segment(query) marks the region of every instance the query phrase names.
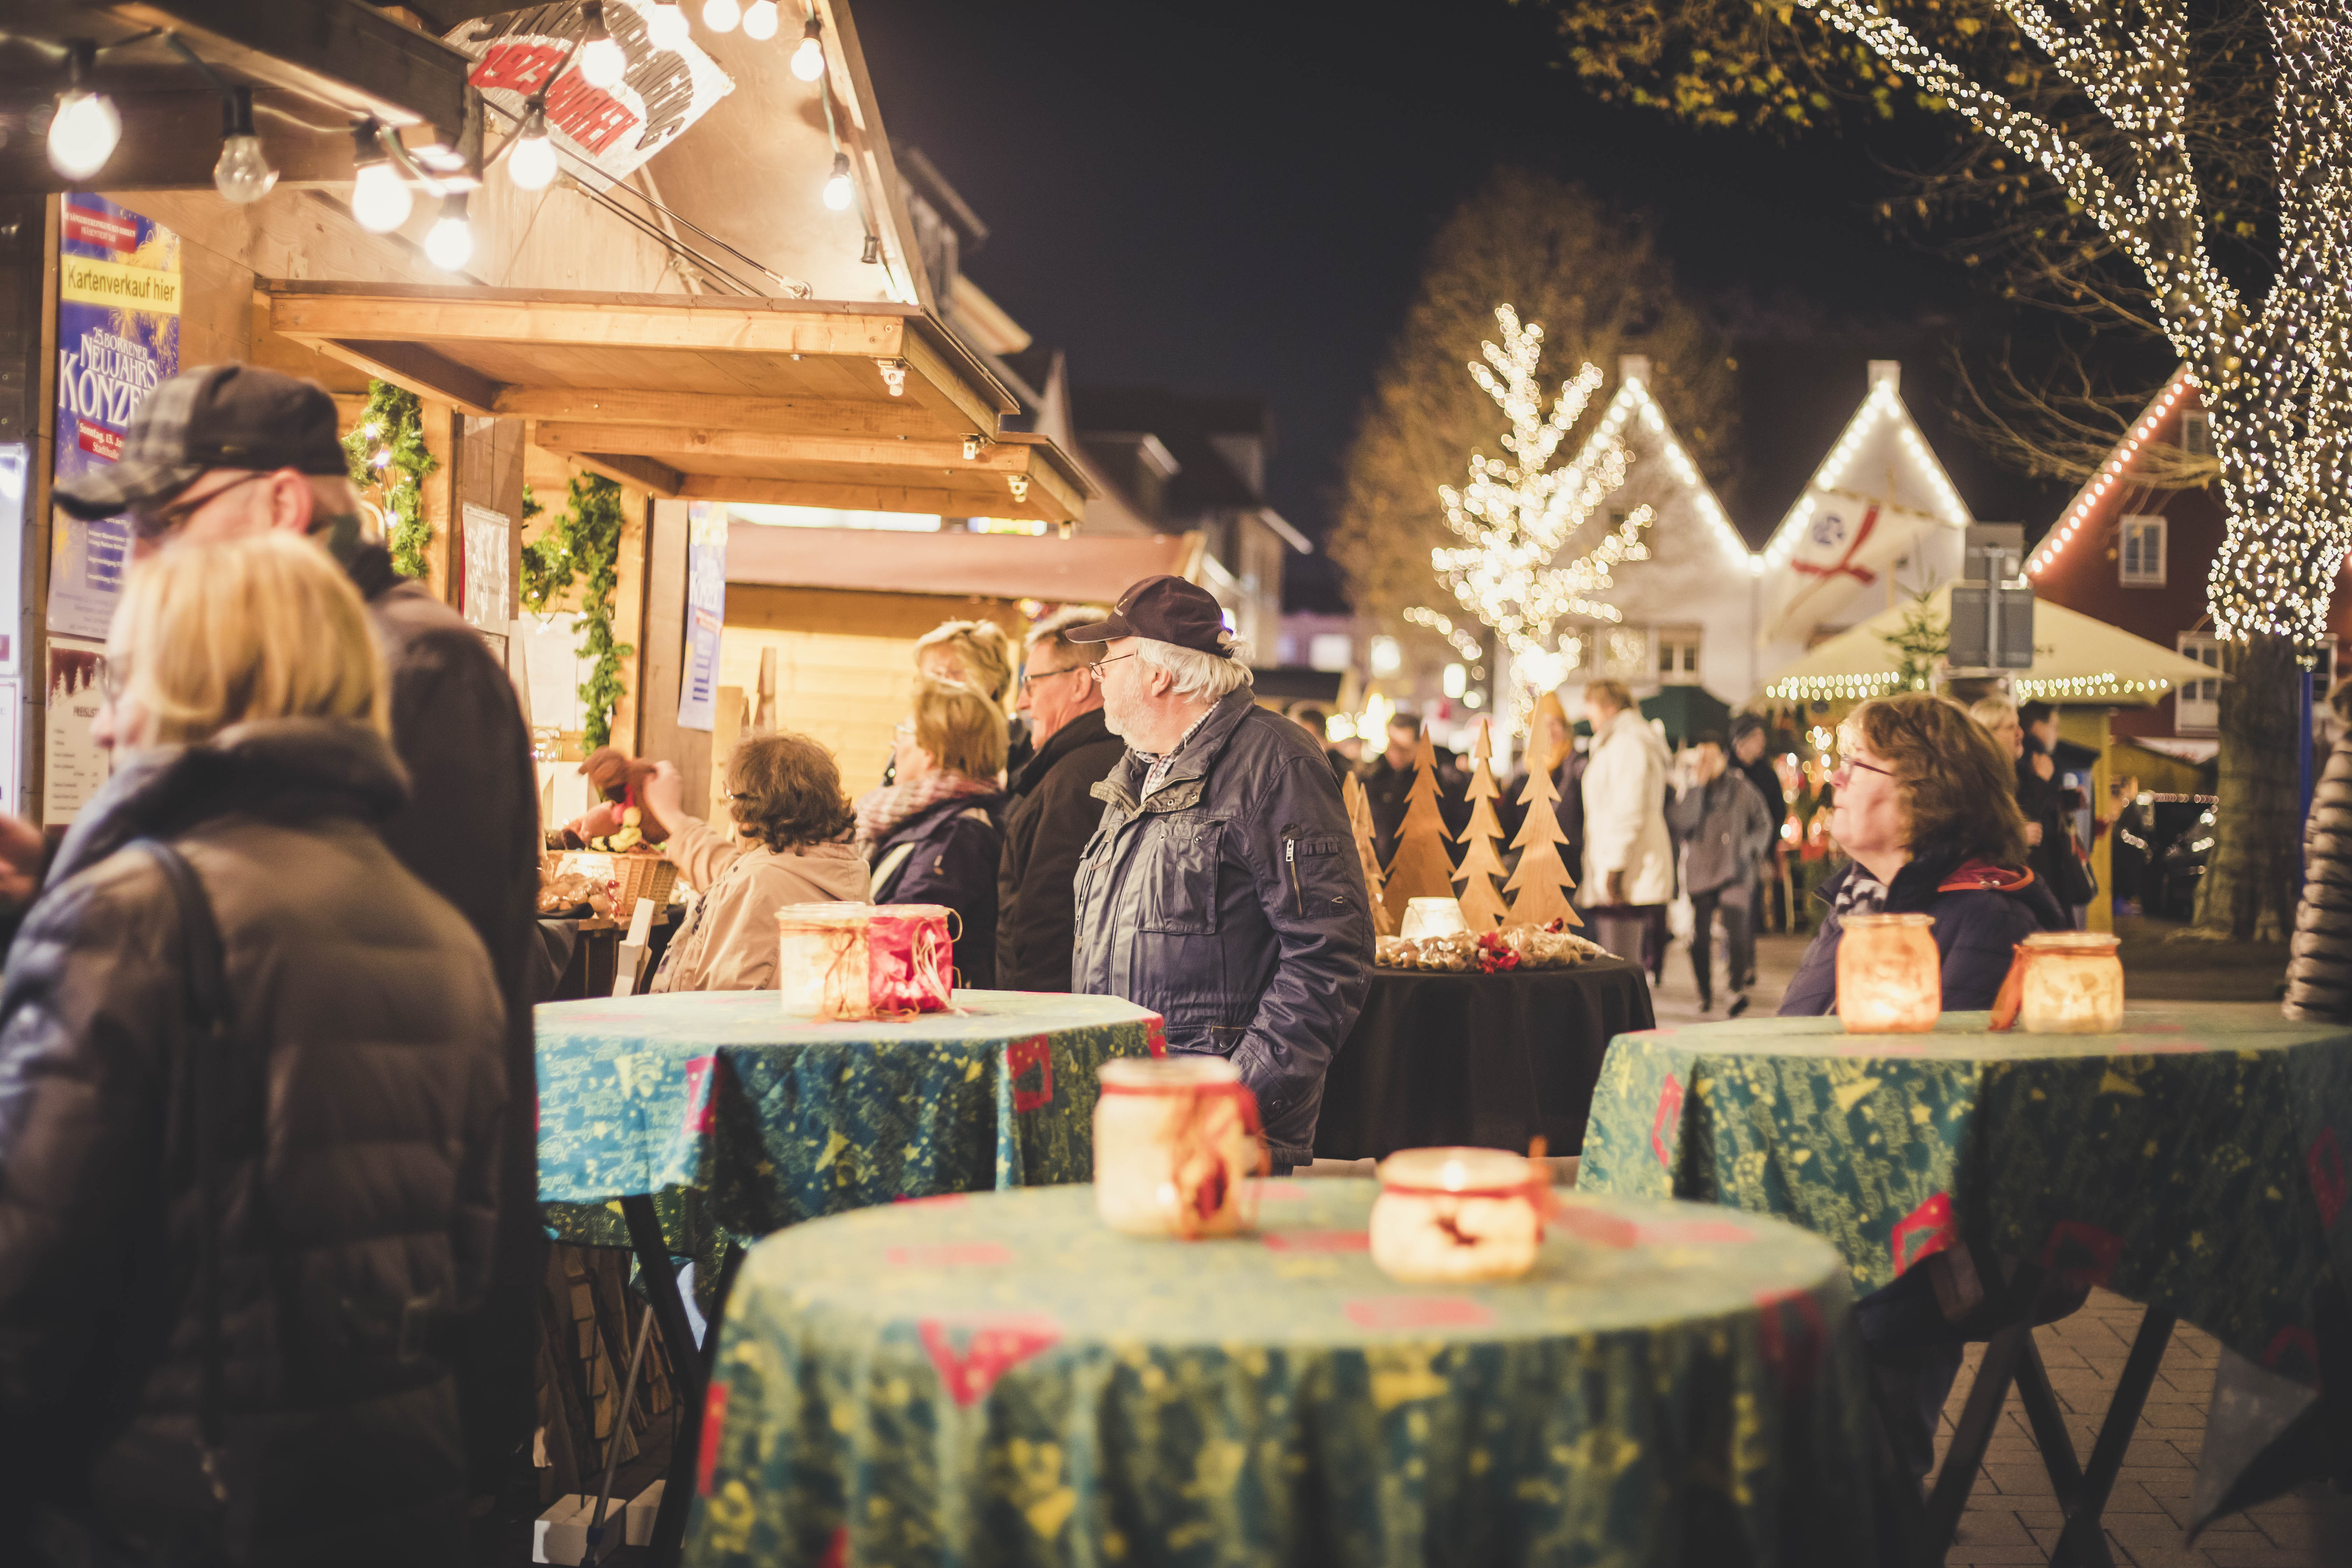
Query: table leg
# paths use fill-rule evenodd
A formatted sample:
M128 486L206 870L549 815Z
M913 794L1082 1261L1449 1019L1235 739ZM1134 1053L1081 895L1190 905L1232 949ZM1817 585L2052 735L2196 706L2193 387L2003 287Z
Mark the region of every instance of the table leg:
M2067 1510L2066 1521L2052 1559L2053 1568L2105 1562L2101 1514L2121 1467L2176 1321L2175 1316L2150 1307L2144 1314L2116 1392L2101 1425L2075 1504Z
M677 1561L696 1476L695 1449L701 1427L707 1385L707 1364L694 1338L677 1282L676 1269L649 1194L625 1196L620 1200L644 1287L673 1368L673 1396L677 1413L672 1458L646 1561L658 1568Z
M1948 1553L2021 1358L2030 1344L2031 1322L2019 1322L1996 1333L1989 1342L1927 1505L1928 1564L1940 1565Z
M2033 1341L2029 1335L2015 1374L2019 1394L2063 1515L2071 1512L2080 1501L2084 1478L2072 1438ZM2112 1568L2103 1532L2092 1542L2085 1568Z

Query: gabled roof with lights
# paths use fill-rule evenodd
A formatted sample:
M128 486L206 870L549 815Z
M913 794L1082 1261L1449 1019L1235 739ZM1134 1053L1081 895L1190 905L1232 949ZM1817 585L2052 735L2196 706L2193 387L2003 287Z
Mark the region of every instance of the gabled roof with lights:
M1574 461L1580 467L1595 459L1612 439L1633 446L1631 427L1637 426L1655 443L1674 480L1682 487L1698 515L1705 520L1708 533L1728 558L1752 573L1761 570L1717 495L1678 438L1648 385L1649 361L1637 355L1621 359L1621 388L1604 409L1598 426Z
M2149 403L2096 473L2083 486L2052 528L2027 558L2025 568L2028 576L2039 576L2053 564L2079 531L2110 499L2119 499L2141 447L2159 432L2182 398L2192 395L2196 385L2190 371L2183 365Z
M1851 467L1871 441L1891 428L1906 457L1912 462L1934 517L1950 527L1964 528L1975 521L1900 396L1898 380L1892 362L1872 362L1870 390L1798 499L1760 552L1765 568L1784 564L1794 552L1823 496L1842 489Z

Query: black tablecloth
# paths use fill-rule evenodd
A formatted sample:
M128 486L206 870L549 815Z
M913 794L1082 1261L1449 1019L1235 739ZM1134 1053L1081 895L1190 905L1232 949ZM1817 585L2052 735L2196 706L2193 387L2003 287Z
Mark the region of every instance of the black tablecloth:
M1518 972L1490 975L1376 970L1362 1014L1328 1071L1314 1148L1320 1158L1383 1157L1400 1148L1463 1144L1524 1150L1539 1132L1555 1156L1579 1152L1594 1087L1610 1041L1620 1033L1654 1026L1649 985L1636 963L1611 957L1563 970Z

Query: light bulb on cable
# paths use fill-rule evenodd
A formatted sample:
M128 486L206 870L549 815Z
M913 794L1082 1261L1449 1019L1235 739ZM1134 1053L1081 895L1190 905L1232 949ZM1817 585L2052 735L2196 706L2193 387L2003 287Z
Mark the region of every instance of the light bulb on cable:
M753 0L743 14L741 25L746 37L756 41L764 41L774 38L779 29L780 22L776 0Z
M821 38L821 23L813 13L806 21L802 40L796 47L791 60L791 69L796 78L805 82L814 82L824 75L825 64L824 54Z
M120 141L121 126L120 113L108 97L84 89L81 84L94 60L95 45L91 40L77 39L67 43L68 86L59 96L47 140L47 157L54 170L68 180L79 181L96 174L110 160Z
M581 10L584 26L584 42L578 54L581 74L589 84L605 91L618 86L625 74L627 63L625 55L605 26L602 0L583 0Z
M690 26L682 5L676 0L657 0L646 17L649 40L656 47L675 52L680 50L690 37Z
M467 215L467 193L451 192L444 199L442 214L429 232L424 246L428 258L440 270L451 272L460 271L473 257L474 244Z
M542 190L550 184L557 173L557 160L548 132L543 105L533 100L527 104L525 115L511 151L507 155L508 177L517 188L528 191Z
M822 199L824 206L833 211L845 211L850 206L854 194L848 160L845 153L836 152L830 174L824 187Z
M701 15L702 22L714 32L723 34L732 31L740 20L742 13L740 0L706 0Z
M215 186L224 198L239 205L257 201L273 188L278 174L269 167L254 128L250 88L235 88L224 101L225 133L222 151L214 171Z
M356 172L352 198L352 216L365 228L373 233L388 233L400 227L409 217L413 205L412 193L380 142L377 123L370 120L354 128Z

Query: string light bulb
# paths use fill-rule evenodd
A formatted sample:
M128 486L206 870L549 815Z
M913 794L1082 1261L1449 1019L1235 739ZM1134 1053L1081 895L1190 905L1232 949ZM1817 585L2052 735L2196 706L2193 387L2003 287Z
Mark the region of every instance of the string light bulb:
M620 85L626 72L626 56L605 26L603 0L583 0L581 7L584 42L579 53L579 66L583 79L593 87L608 91Z
M725 34L734 30L741 19L742 12L740 0L706 0L701 15L703 23L715 33Z
M682 5L676 0L656 0L646 17L648 38L655 47L674 52L679 51L691 39L690 25Z
M814 83L824 74L825 58L821 36L822 26L818 18L812 11L805 23L802 38L795 49L791 61L792 73L801 81Z
M231 89L224 100L224 138L222 151L214 169L214 181L218 193L232 204L247 205L267 195L278 181L278 173L270 168L255 131L250 88L240 86Z
M425 247L428 259L439 269L448 272L460 271L472 258L475 247L467 214L468 193L455 190L445 196L442 212L426 237Z
M78 182L94 175L108 163L120 142L121 128L120 113L108 96L89 90L82 85L96 58L94 41L77 38L67 43L68 88L59 95L47 139L47 155L53 168L66 179Z
M744 12L741 25L746 37L756 41L766 41L773 38L780 29L780 18L776 0L755 0Z
M854 194L849 162L845 153L837 152L835 155L830 174L824 186L822 199L825 207L835 212L845 211L851 205Z
M356 174L351 204L355 221L372 233L390 233L406 222L413 209L413 195L380 142L380 126L372 119L354 128Z
M543 190L552 182L558 168L556 154L550 139L543 105L535 100L529 102L514 144L506 160L509 177L517 188L527 191Z

